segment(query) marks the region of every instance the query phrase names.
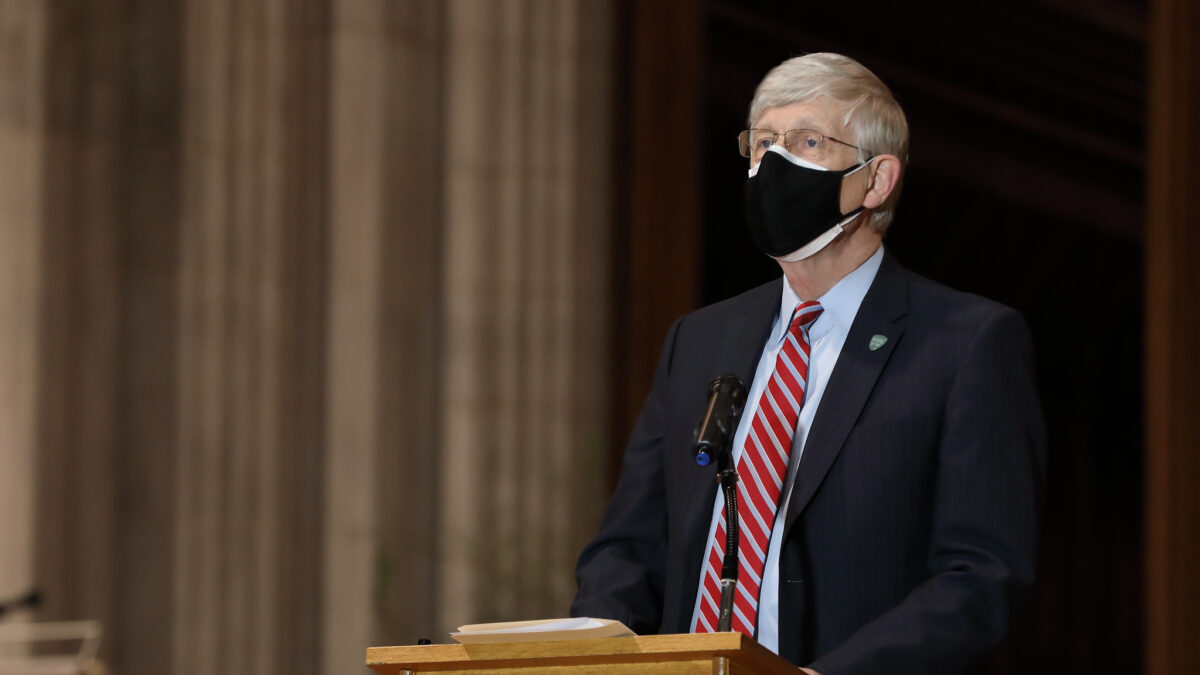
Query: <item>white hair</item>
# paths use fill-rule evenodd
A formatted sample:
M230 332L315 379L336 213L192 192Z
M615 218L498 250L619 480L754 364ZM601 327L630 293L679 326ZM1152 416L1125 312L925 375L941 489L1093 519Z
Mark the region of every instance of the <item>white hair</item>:
M784 61L769 72L758 85L750 109L748 125L753 128L767 108L799 103L808 103L824 96L843 106L842 123L852 132L853 138L847 140L860 148L860 161L879 154L891 154L900 159L902 175L908 161L909 132L905 115L889 89L868 69L853 59L835 53L812 53ZM883 235L892 221L900 190L900 179L886 201L874 213L874 225Z

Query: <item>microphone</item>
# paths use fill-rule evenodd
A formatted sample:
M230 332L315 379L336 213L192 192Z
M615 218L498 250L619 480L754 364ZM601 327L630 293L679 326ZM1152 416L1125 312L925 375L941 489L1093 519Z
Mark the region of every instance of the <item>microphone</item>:
M736 483L738 479L729 448L733 433L742 412L747 392L745 384L735 375L725 374L714 379L708 387L709 398L707 411L696 431L694 450L697 463L704 467L717 458L717 476L724 499L726 528L725 547L719 583L721 590L720 605L718 611L717 632L732 631L733 601L737 586L739 533Z
M697 463L702 466L707 466L717 455L728 447L744 406L747 390L745 384L736 375L725 374L713 379L708 388L708 406L704 417L695 431L695 442L693 448Z

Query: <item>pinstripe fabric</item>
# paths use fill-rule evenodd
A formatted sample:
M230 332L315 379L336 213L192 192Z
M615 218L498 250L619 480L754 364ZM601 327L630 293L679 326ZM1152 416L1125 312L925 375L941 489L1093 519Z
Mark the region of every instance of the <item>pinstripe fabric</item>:
M738 476L738 515L740 528L738 582L733 611L733 628L750 636L755 634L760 584L772 529L791 450L800 410L803 404L810 352L808 328L824 310L815 300L799 304L794 312L785 342L778 354L774 370L761 398L736 469ZM725 541L725 522L723 512L708 548L703 597L694 632L712 632L716 630L720 596L719 578Z

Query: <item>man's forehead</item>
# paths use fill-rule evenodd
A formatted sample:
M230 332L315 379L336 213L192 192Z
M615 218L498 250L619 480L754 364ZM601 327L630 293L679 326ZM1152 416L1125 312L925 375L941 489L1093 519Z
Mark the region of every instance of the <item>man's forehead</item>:
M827 99L817 99L813 101L775 106L766 108L761 115L756 126L777 131L800 128L807 128L829 133L835 133L842 130L843 126L840 122L838 106L834 102Z

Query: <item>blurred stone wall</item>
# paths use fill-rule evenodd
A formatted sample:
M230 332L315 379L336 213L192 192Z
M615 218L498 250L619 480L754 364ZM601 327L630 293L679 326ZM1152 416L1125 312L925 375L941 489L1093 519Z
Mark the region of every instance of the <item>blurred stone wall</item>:
M0 595L41 587L47 602L37 618L100 618L108 630L103 653L117 673L356 673L367 645L446 640L446 631L467 622L564 615L574 588L570 568L603 507L609 397L609 275L614 9L610 2L535 0L0 0L0 487L5 509Z

